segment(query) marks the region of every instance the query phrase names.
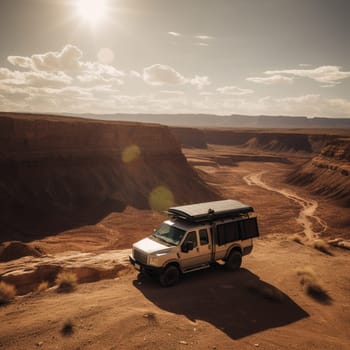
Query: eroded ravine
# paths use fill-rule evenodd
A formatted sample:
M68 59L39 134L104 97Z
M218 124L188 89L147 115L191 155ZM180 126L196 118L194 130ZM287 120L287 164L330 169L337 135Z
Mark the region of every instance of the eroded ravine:
M269 191L277 192L287 198L292 200L301 207L300 213L296 221L303 227L303 231L306 237L311 240L316 238L327 229L327 225L325 221L318 217L315 213L318 206L318 202L314 200L310 199L306 199L298 195L287 189L281 189L273 187L268 184L262 180L262 176L265 172L260 172L247 175L243 178L246 183L250 186L257 186ZM314 229L313 221L317 222L317 224L322 228L315 233Z

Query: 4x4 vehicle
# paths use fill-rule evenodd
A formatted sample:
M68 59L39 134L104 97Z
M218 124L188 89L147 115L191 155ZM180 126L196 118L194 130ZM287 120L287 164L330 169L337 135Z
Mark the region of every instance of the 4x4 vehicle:
M241 267L242 256L249 254L253 247L253 238L259 236L257 220L252 207L235 200L224 200L173 207L168 209L169 219L163 222L158 229L154 230L153 234L133 244L132 253L128 258L137 270L158 276L162 286L171 286L177 282L181 274L209 267L211 263L221 260L225 262L225 266L230 270L237 270Z

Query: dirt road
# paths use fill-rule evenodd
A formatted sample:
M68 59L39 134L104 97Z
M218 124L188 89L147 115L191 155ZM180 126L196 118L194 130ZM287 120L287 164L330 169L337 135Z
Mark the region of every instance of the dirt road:
M325 221L318 217L315 213L318 206L318 202L314 200L310 199L305 199L298 195L287 189L279 189L271 186L262 180L262 175L265 173L263 172L256 173L250 174L244 177L244 181L250 186L257 186L270 191L276 192L282 195L298 204L301 208L299 215L296 219L298 224L302 225L305 236L310 240L320 237L318 236L327 229L327 225ZM314 221L322 228L316 232L314 230Z

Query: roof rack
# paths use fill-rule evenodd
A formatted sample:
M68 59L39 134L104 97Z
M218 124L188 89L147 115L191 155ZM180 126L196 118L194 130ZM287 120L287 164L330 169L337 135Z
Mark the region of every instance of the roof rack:
M221 219L229 217L235 217L255 211L252 207L242 203L236 200L228 199L229 200L224 200L201 203L181 206L172 207L167 210L167 213L173 217L196 223L203 222L212 221L217 219Z

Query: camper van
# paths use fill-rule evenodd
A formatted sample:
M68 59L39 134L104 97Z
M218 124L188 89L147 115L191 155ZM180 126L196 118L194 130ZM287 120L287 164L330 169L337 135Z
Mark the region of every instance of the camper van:
M169 219L165 221L148 237L133 244L132 253L129 257L131 264L138 270L158 277L161 285L166 287L176 284L182 274L210 267L213 262L222 261L226 268L233 271L239 269L241 265L242 257L252 252L254 238L259 236L257 218L252 207L235 200L229 199L174 207L169 208L167 212Z

